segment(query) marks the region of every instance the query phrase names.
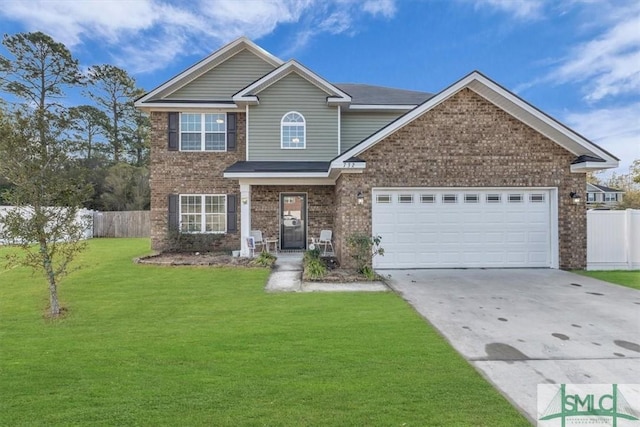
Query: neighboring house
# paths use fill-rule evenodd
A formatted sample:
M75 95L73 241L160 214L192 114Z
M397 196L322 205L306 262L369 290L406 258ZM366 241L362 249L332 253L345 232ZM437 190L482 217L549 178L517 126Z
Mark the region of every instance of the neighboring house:
M600 208L615 208L622 200L624 195L624 191L596 184L587 183L586 188L586 203L587 207Z
M570 194L585 190L586 172L617 167L617 158L476 71L435 94L364 85L331 83L294 60L282 61L243 37L219 50L137 100L136 106L150 114L152 123L151 158L151 212L153 249L164 249L170 229L188 233L220 233L216 246L248 253L245 239L253 228L262 230L265 237L278 238L281 249L302 249L324 229L333 230L334 250L345 266L352 263L346 238L355 232L381 236L385 255L374 260L375 268L466 267L529 267L580 268L586 265L586 211L575 204Z

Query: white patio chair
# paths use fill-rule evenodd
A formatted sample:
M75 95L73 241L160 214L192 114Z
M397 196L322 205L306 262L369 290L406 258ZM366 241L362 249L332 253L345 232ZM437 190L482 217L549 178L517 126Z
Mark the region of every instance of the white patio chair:
M261 250L264 250L265 246L265 244L261 230L251 230L250 232L250 236L254 238L254 242L255 246L256 250L259 246Z
M331 249L331 254L332 252L333 254L334 250L332 243L332 231L330 230L321 230L319 239L316 242L318 246L323 246L323 254L327 255L326 254L328 245Z

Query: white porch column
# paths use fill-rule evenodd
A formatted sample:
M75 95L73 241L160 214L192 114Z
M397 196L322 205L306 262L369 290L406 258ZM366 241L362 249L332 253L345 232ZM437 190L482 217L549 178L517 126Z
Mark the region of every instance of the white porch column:
M240 211L241 251L241 256L246 257L250 256L250 252L247 246L246 238L250 236L251 224L251 185L240 182L240 196L241 200L240 207Z

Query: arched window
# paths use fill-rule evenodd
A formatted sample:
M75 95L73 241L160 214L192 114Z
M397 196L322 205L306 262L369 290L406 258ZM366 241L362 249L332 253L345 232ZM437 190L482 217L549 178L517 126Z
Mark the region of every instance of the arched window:
M304 149L306 146L306 123L304 117L298 112L293 111L285 114L281 121L281 149Z

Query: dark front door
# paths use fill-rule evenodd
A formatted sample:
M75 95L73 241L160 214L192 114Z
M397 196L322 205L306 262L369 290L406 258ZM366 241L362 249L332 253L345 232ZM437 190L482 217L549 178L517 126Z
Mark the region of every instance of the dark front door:
M280 235L281 241L281 249L285 250L290 249L306 249L306 194L292 193L284 193L280 195L281 231Z

